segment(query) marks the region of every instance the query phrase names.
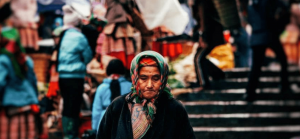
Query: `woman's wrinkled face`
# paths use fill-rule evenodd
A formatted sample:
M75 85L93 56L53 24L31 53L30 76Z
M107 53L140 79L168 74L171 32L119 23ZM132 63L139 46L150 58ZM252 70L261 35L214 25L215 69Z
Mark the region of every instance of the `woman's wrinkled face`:
M140 90L142 94L142 97L146 99L151 99L155 97L158 94L160 86L162 85L160 79L160 72L158 68L159 67L147 66L146 67L142 67L139 71L139 77L138 82Z

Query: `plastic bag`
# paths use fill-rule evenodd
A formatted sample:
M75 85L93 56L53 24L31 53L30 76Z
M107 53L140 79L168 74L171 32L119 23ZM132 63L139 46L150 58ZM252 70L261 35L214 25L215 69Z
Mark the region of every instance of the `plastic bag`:
M207 57L209 60L221 69L235 68L234 67L234 55L232 51L232 46L229 44L222 44L224 45L220 45L214 48L211 52Z
M178 1L176 0L136 0L136 2L141 12L144 21L148 29L151 30L159 26L165 26L177 35L178 35L182 34L187 25L189 21L189 19L188 15L181 7Z

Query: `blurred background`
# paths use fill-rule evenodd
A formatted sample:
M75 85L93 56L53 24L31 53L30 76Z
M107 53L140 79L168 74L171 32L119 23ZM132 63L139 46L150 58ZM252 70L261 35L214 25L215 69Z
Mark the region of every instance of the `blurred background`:
M169 64L170 70L168 82L172 89L173 96L182 102L185 107L197 138L208 139L266 139L270 138L287 139L300 139L300 7L300 0L143 0L0 0L0 107L0 139L15 138L47 138L51 139L74 138L81 138L86 139L95 138L95 132L98 128L93 127L93 114L100 112L92 107L102 102L94 103L96 94L102 92L96 90L108 78L114 78L107 74L107 68L110 61L114 59L120 59L124 67L123 77L130 82L130 64L135 55L143 51L150 50L160 53ZM66 113L62 110L75 108L80 112L75 114L77 119L62 120ZM62 86L66 92L75 91L78 84L84 88L79 88L79 94L76 99L68 100L75 94L63 95ZM82 82L68 82L77 77L82 78ZM70 122L74 124L70 130L66 128ZM67 136L71 132L78 136ZM66 82L63 87L62 82Z

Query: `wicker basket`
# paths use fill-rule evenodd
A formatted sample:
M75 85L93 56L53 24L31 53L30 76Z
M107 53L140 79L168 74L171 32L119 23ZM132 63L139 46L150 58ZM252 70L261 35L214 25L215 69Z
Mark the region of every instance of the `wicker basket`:
M183 43L182 41L182 55L185 55L186 56L192 53L193 49L193 43L188 41L184 41Z

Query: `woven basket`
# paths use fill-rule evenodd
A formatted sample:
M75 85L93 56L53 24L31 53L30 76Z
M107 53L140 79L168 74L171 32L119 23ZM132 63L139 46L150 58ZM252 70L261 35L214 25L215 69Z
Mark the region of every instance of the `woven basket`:
M182 42L182 55L185 55L186 56L192 53L193 49L193 43L187 41L183 41L185 42Z

